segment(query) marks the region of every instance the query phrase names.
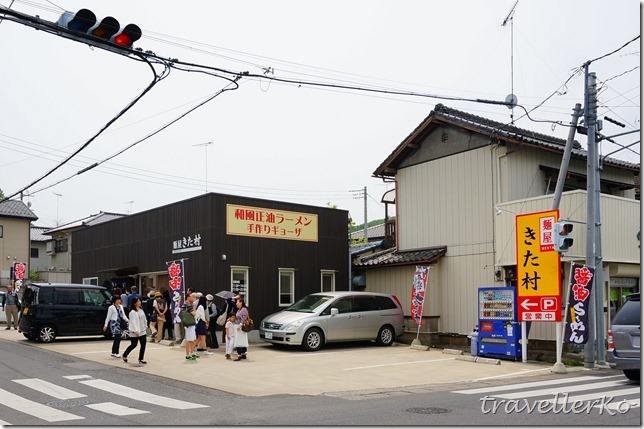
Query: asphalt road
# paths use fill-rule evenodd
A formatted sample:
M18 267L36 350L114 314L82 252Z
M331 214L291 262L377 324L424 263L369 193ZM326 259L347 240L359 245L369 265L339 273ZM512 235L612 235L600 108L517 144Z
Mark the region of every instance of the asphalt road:
M165 425L193 426L198 425L236 426L241 425L476 425L518 426L523 425L640 425L639 385L630 383L617 371L601 369L591 371L579 369L564 375L552 374L547 365L531 364L526 372L521 363L503 362L499 365L487 365L455 360L452 356L435 351L421 352L402 345L384 349L365 343L330 347L323 352L309 353L251 343L252 356L249 362L233 362L223 359L219 352L193 363L182 362L179 348L151 344L146 357L149 365L125 364L109 357L109 341L93 339L66 339L47 345L22 340L13 331L0 333L0 424L27 425L80 425L84 426ZM549 398L556 388L571 395L600 395L616 391L614 405L626 397L630 400L628 410L622 404L622 413L590 406L589 412L573 412L562 407L544 413L535 408L538 399ZM351 379L346 389L336 389L341 377ZM317 392L298 393L316 384L320 386ZM482 404L484 397L496 398ZM358 385L364 379L369 385Z

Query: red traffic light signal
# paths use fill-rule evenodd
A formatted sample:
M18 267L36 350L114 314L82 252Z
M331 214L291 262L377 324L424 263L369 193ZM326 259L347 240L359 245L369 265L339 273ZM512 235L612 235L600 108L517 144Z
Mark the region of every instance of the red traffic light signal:
M87 34L123 48L130 48L134 42L140 39L142 32L140 28L134 24L129 24L120 30L120 24L115 18L108 16L98 22L94 13L88 9L82 9L75 13L67 11L63 13L57 22L58 26L80 33Z

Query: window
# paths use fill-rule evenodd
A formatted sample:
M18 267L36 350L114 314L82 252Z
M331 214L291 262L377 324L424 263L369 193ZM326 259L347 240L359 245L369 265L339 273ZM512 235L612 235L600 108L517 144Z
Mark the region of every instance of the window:
M322 271L321 276L321 292L330 292L335 291L335 271Z
M288 306L294 303L294 271L289 269L279 269L279 306Z
M30 257L33 258L38 258L39 256L39 249L37 248L30 248Z
M79 289L57 289L55 296L55 304L74 305L78 305L80 300L79 293Z
M89 306L100 306L105 302L106 298L102 295L101 290L90 290L82 290L83 298L83 304Z
M82 282L83 284L94 285L98 285L98 277L92 277L90 278L83 278Z
M66 252L68 249L68 240L66 239L59 239L55 240L54 248L55 252Z
M0 225L0 238L3 238L3 225Z
M249 271L247 267L231 267L231 291L235 294L239 294L244 300L247 306L249 305Z

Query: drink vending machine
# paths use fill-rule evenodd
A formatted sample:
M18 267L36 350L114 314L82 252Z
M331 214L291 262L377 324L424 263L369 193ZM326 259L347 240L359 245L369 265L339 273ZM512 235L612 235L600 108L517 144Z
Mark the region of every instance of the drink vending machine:
M510 358L517 360L521 358L521 347L520 343L521 333L520 323L516 320L518 314L516 306L517 300L515 287L485 287L478 289L478 324L479 328L478 337L478 355L501 358Z

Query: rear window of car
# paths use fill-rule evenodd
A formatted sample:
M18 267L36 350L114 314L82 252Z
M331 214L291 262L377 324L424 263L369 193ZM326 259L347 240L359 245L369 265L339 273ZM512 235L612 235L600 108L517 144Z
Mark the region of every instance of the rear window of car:
M612 323L615 325L639 325L641 320L640 305L640 300L629 300L624 303L623 307L619 310Z

